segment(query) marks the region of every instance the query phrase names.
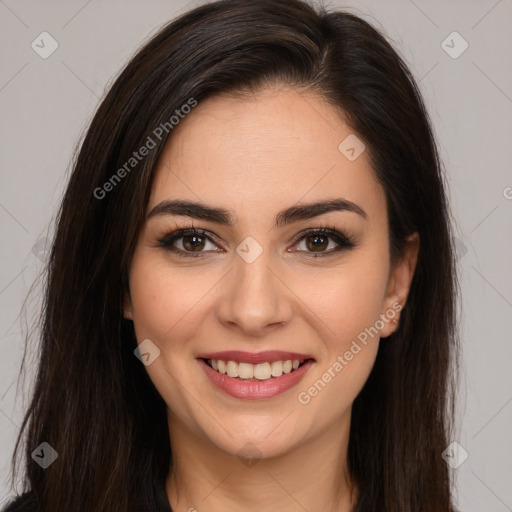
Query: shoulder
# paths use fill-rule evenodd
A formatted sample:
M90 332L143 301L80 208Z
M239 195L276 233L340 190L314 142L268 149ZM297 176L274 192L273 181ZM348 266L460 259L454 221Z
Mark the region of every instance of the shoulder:
M18 496L17 496L7 503L3 509L0 512L38 512L37 502L32 492L27 492L23 494Z

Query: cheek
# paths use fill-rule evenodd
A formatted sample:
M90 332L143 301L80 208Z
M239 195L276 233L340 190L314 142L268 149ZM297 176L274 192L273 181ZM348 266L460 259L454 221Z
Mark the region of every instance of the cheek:
M324 417L336 417L340 410L347 410L367 380L375 361L379 345L379 332L382 328L380 315L387 282L387 261L361 257L360 264L352 264L338 271L332 271L322 279L317 279L314 286L310 282L302 287L301 296L308 297L307 305L317 316L315 331L322 340L324 352L314 376L301 387L300 403L306 405Z
M138 339L147 338L154 339L156 343L167 346L186 335L184 331L191 320L201 309L201 299L211 287L208 281L191 275L190 269L185 277L180 270L160 262L154 262L147 258L143 261L141 257L140 261L134 260L130 277L130 287L133 309L133 317Z
M365 265L352 265L337 272L332 271L322 279L317 279L314 284L304 284L301 293L301 297L307 297L307 303L323 322L328 341L330 352L344 350L347 344L361 333L375 325L379 318L385 294L387 281L387 268L384 264Z
M175 295L176 291L172 289L163 269L156 267L143 268L135 262L132 268L130 279L130 288L133 310L133 319L139 342L142 337L161 342L164 338L167 331L172 328L173 320L178 313L176 309L180 304Z
M194 382L190 380L188 364L191 360L191 346L189 342L197 333L198 326L204 321L208 296L212 291L215 281L210 273L209 279L206 273L181 270L159 259L159 261L142 251L141 255L134 255L130 276L130 288L133 311L133 319L136 337L139 343L148 338L161 350L158 357L145 368L152 382L167 404L171 404L174 410L189 411L183 414L185 418L194 416L191 405L187 400L188 393L183 393L183 388L192 389Z

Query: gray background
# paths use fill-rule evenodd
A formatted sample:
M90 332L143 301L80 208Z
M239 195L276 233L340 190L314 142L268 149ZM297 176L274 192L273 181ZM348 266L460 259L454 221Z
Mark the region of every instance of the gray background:
M512 184L511 162L512 124L512 0L434 2L423 0L329 2L366 18L390 37L418 80L434 125L449 182L449 191L457 229L462 292L460 333L463 344L463 365L458 420L460 431L455 438L470 455L456 471L458 504L464 512L512 512L512 466L511 461L512 393L510 365L512 350L512 246L511 242ZM66 182L73 150L109 83L135 49L166 21L202 2L166 1L28 1L0 0L0 48L2 59L0 78L1 133L0 216L1 243L0 270L0 504L8 492L7 481L9 461L29 388L17 388L16 381L23 352L22 334L26 317L29 323L38 306L40 288L36 288L24 314L21 308L45 258L44 241ZM44 30L50 33L60 46L51 56L44 60L30 46ZM455 30L470 44L467 50L454 59L441 47L444 40ZM461 50L461 41L448 39L452 53ZM32 350L30 372L34 369L36 353Z

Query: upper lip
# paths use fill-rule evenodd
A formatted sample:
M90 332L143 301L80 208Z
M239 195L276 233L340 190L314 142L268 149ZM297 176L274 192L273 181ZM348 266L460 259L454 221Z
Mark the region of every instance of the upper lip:
M273 350L254 353L239 351L224 351L212 353L203 353L198 355L197 358L241 362L255 364L267 362L293 360L299 360L314 359L310 355L292 352Z

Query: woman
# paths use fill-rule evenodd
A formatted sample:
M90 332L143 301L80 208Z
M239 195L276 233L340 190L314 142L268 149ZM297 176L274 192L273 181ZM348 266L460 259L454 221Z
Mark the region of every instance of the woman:
M225 0L198 7L167 25L137 53L114 83L95 116L81 146L61 208L49 263L39 366L34 394L24 421L25 490L6 511L188 511L265 510L451 512L450 475L441 454L450 442L453 367L456 360L455 311L456 279L448 208L435 140L421 96L405 64L382 35L360 18L343 12L316 11L301 0Z

